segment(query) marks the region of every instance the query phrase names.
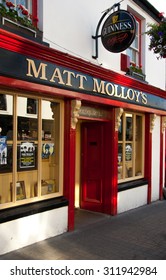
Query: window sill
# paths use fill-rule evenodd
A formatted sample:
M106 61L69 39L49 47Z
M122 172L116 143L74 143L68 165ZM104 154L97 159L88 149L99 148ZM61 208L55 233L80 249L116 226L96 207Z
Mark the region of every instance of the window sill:
M63 197L57 197L59 198L55 198L41 201L35 203L27 204L19 206L8 208L9 209L0 210L0 223L4 223L7 222L21 218L32 215L40 213L54 209L66 206L68 205L68 201Z
M144 179L137 179L139 180L130 181L118 184L118 192L119 192L135 188L145 185L149 184L148 183L148 181Z
M31 40L36 41L41 43L42 42L43 32L37 29L35 30L28 27L22 25L9 19L4 17L0 15L0 28L4 29L5 30L21 36Z
M134 71L131 71L129 68L129 70L126 74L126 75L136 79L139 80L144 81L142 82L146 82L146 75L142 73L138 73Z

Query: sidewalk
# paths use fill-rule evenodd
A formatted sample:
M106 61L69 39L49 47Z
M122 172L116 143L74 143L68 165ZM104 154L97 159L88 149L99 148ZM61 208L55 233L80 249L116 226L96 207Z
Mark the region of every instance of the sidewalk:
M166 260L166 200L163 200L120 214L116 216L108 216L103 214L93 213L81 210L76 210L76 229L72 232L68 232L56 237L51 238L46 240L4 255L0 256L1 260L48 260L97 260L127 260L131 259L158 260Z

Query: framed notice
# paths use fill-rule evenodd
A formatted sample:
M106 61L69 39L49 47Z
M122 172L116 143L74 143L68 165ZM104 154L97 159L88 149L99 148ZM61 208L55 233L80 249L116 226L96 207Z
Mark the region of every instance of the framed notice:
M16 200L21 200L26 198L25 184L24 181L17 181L16 184ZM13 200L13 183L10 184L11 194L11 200Z
M27 168L34 168L35 166L35 146L34 142L21 142L20 149L20 166L21 170L23 167L24 169Z

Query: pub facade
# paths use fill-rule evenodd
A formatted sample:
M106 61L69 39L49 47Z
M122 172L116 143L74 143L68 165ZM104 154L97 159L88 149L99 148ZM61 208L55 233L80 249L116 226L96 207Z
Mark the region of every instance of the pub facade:
M115 215L162 199L165 180L165 136L166 114L165 84L166 80L165 60L156 58L154 54L148 50L148 39L145 33L148 22L160 22L159 12L147 1L136 1L124 0L121 4L107 0L97 4L94 0L80 8L80 4L75 0L65 3L67 6L62 17L58 16L63 5L63 1L59 1L46 8L46 1L11 1L15 6L9 7L8 1L1 1L1 5L5 5L6 15L1 15L0 34L0 194L0 234L1 238L0 255L5 253L74 229L75 225L74 217L76 208L103 213L110 215ZM102 24L109 21L109 16L113 13L117 13L112 20L116 23L120 10L127 11L135 20L135 36L128 47L117 53L118 45L113 52L105 48L101 41ZM18 13L24 10L30 11L33 16L30 20L31 25L21 27L23 23L8 18L8 9L18 9ZM70 4L75 6L74 12L68 13ZM107 35L109 28L103 27L103 34ZM106 11L103 20L101 15L102 11ZM61 30L62 22L65 28ZM113 44L108 41L109 47Z

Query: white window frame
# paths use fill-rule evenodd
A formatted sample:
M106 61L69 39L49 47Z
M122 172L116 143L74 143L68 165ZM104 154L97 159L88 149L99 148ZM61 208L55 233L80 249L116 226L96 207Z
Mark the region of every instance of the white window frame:
M139 32L140 28L140 22L136 20L136 36L133 42L129 48L127 50L127 54L130 58L130 62L136 65L136 66L140 66L139 65L140 48L139 50L140 43L140 36Z

